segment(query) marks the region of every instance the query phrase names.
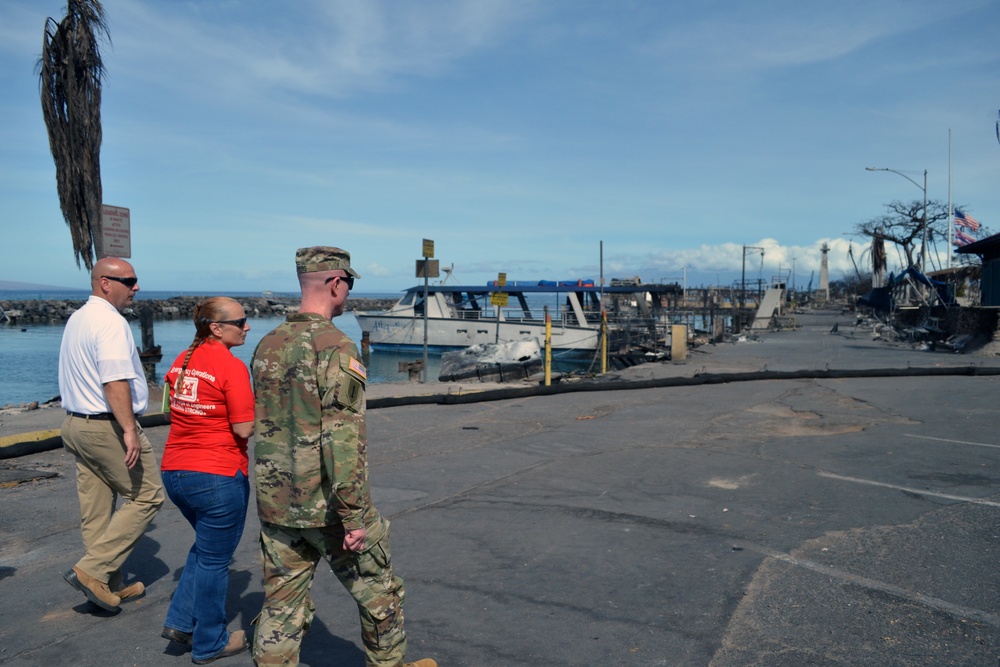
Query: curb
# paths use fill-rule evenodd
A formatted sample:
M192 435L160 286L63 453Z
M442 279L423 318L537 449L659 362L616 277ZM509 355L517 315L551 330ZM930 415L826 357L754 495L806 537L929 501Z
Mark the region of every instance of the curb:
M708 385L738 382L801 379L834 379L896 377L977 376L1000 376L1000 367L970 366L841 370L761 371L736 373L699 373L691 377L673 377L633 381L615 380L544 385L475 391L461 394L428 394L412 396L375 398L367 401L367 409L423 405L454 405L581 392L631 390ZM0 460L56 449L63 445L58 429L1 437L0 442ZM139 416L139 424L144 428L167 425L171 422L167 412Z
M369 409L428 404L468 404L481 402L581 392L627 390L708 385L738 382L797 379L831 379L897 377L972 376L1000 376L1000 367L971 366L910 368L900 369L896 368L841 370L761 371L730 373L699 373L691 377L675 377L630 381L611 380L496 389L464 394L446 394L400 397L387 397L368 401Z
M39 431L0 437L0 459L11 458L54 449L62 446L60 432L57 428L49 430Z
M0 460L58 449L62 447L62 440L59 429L50 429L0 437ZM169 415L165 413L154 413L139 416L137 420L140 426L144 428L166 425L170 423Z

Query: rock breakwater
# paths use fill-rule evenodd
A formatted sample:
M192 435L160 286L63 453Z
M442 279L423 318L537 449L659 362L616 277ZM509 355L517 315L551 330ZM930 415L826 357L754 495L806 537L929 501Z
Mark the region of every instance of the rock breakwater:
M18 301L0 301L0 325L14 326L21 324L62 324L78 309L84 304L86 300L22 300ZM154 320L192 320L195 306L206 297L202 296L178 296L161 300L138 300L124 314L131 319L138 319L140 311L148 308ZM300 302L298 298L276 296L246 297L233 297L240 303L249 318L281 316L297 310ZM390 308L395 299L371 299L363 298L349 298L346 310L380 310Z

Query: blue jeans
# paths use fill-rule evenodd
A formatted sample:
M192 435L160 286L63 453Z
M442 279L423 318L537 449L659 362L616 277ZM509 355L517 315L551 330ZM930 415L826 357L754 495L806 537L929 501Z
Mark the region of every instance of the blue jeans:
M184 569L167 613L165 626L193 634L192 659L201 660L215 656L227 646L229 639L225 609L229 582L228 568L243 533L249 498L249 480L241 471L232 477L209 473L186 471L161 471L165 489L172 501L195 530L195 541L189 552Z

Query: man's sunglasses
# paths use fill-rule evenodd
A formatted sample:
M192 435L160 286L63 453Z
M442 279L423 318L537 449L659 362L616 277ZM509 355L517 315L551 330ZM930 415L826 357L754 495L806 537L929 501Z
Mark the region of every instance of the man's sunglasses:
M246 316L242 318L232 320L214 321L211 323L227 324L231 324L241 329L245 326L247 320Z
M138 277L129 277L105 276L101 276L104 278L121 283L125 286L130 289L134 287L138 282Z
M338 278L343 281L347 284L349 290L352 290L354 285L354 276L349 275L347 276L334 276L329 278L324 281L324 284L328 284L333 280Z

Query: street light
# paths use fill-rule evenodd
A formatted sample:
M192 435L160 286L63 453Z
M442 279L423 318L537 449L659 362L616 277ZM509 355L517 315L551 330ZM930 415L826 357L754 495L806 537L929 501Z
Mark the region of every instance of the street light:
M914 180L905 174L894 169L885 168L865 167L869 171L885 171L894 173L903 177L915 185L923 190L923 204L922 237L921 272L926 274L928 233L927 218L927 170L923 170L924 181L922 186Z

